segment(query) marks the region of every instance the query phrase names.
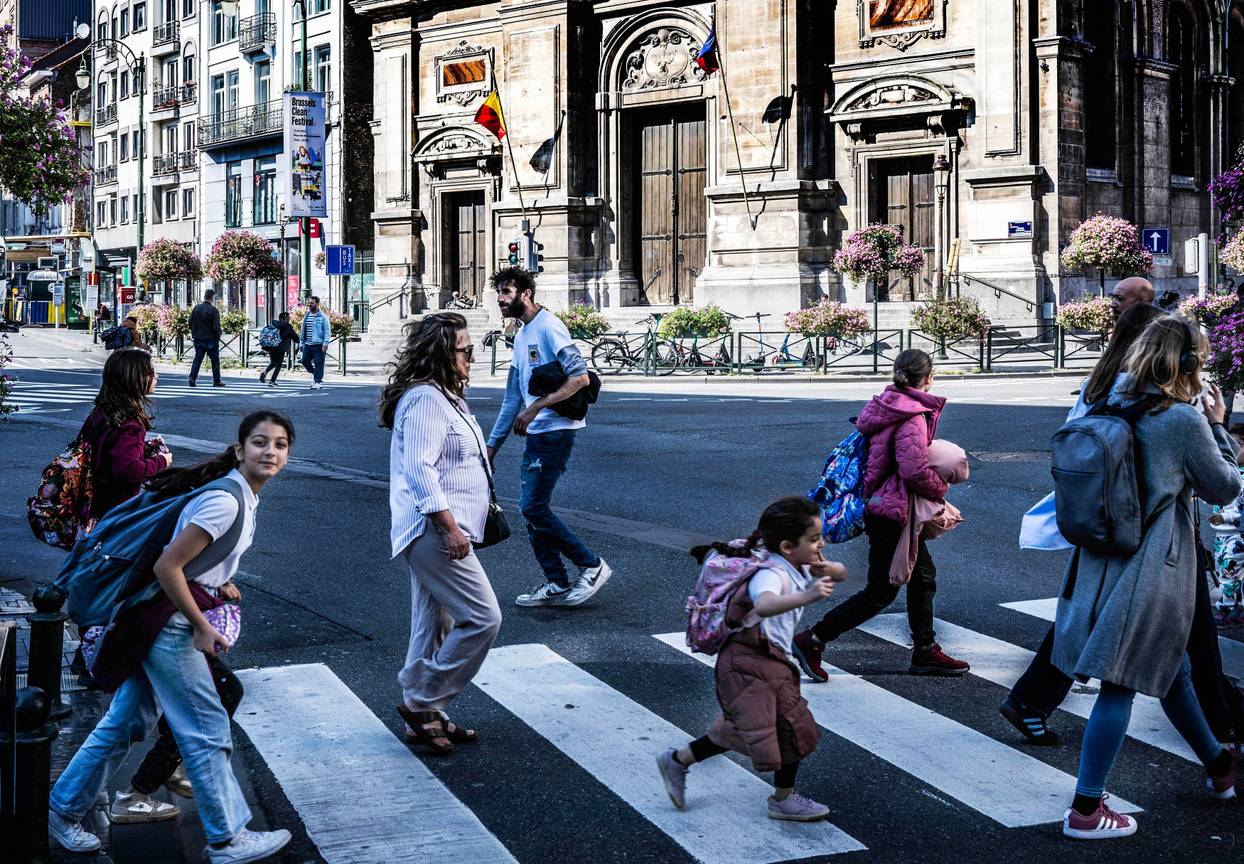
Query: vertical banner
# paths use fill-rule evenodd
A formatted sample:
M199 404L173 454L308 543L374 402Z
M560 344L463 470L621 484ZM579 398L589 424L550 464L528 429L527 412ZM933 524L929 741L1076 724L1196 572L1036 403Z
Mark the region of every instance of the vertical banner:
M286 92L284 96L284 136L285 170L289 180L287 198L289 205L286 213L292 217L327 218L326 183L324 165L326 128L325 94L317 92Z

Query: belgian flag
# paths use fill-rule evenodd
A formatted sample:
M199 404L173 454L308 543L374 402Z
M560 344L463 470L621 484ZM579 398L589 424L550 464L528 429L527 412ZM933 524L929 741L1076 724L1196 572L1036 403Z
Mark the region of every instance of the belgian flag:
M484 127L494 134L498 140L503 139L507 132L503 115L499 92L494 89L477 111L473 121Z

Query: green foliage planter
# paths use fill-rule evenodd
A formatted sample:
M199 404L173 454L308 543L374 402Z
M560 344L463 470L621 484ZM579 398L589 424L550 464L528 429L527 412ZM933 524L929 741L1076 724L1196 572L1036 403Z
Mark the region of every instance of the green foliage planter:
M698 310L687 307L679 307L662 318L657 334L663 339L669 340L683 338L715 338L727 335L732 331L729 317L718 307L711 305Z
M223 333L235 336L245 331L250 325L250 321L249 317L245 311L240 309L230 309L225 311L221 315L221 328Z
M600 336L610 331L611 326L604 316L591 305L583 304L575 304L567 309L556 313L557 317L566 325L572 337L576 339L589 340Z
M960 297L941 300L929 300L914 309L911 316L911 322L914 329L942 340L955 340L979 338L988 332L991 323L974 297Z
M1060 307L1055 321L1065 329L1087 333L1100 334L1109 332L1113 328L1114 318L1109 298L1089 296L1064 304Z

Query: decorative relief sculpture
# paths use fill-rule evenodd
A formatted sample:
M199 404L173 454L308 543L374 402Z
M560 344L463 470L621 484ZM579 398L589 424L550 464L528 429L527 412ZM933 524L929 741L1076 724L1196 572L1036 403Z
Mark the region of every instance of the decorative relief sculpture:
M491 56L485 48L471 44L464 39L455 48L435 58L438 71L436 82L436 97L438 104L451 100L464 107L478 97L485 96L490 92L491 72Z
M862 48L872 47L877 44L889 45L902 51L922 37L942 38L946 31L946 0L857 0L860 27L859 44Z
M672 87L703 81L706 74L693 62L700 49L700 43L687 32L673 28L662 28L646 35L628 55L624 64L625 78L622 83L622 91L632 91Z
M932 91L910 84L904 83L872 90L847 106L846 111L865 110L891 106L910 105L927 102L937 102L941 98Z

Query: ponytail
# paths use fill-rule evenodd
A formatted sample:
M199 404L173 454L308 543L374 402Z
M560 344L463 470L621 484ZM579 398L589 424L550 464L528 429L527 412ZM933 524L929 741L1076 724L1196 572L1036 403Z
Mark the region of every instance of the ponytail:
M235 445L231 445L222 452L211 459L186 468L170 468L158 474L145 485L160 498L174 497L201 487L225 476L240 465L235 449ZM281 413L270 410L260 410L247 415L239 425L237 443L243 445L256 427L265 422L270 422L283 428L292 447L295 439L295 431L291 420Z
M701 565L710 552L714 551L729 557L750 557L757 546L762 543L762 535L758 528L741 542L737 540L728 542L716 541L708 544L698 545L689 550L691 554Z
M701 564L711 551L732 557L750 557L759 546L776 554L782 542L797 543L808 529L811 520L820 515L820 508L805 496L788 496L780 499L769 505L762 513L757 528L744 541L718 542L694 546L689 552Z

